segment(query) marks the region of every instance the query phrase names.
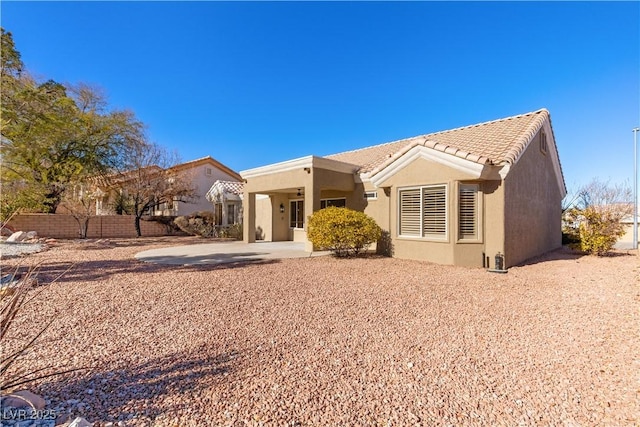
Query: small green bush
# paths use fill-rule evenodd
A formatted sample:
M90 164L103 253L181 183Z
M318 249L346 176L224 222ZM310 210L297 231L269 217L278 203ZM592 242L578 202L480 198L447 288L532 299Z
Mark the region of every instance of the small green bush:
M331 250L337 256L341 257L355 255L368 248L370 244L379 240L381 236L381 229L372 218L361 212L345 208L330 207L317 211L309 218L307 236L314 246L326 250Z
M180 216L175 218L174 222L179 229L191 235L195 235L203 237L217 237L217 232L215 222L215 213L208 211L199 211L187 216Z

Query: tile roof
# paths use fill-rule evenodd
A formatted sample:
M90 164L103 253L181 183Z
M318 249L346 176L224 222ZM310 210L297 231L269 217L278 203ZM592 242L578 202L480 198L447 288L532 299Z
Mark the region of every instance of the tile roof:
M549 113L545 108L537 111L469 126L428 134L355 150L329 155L324 157L360 166L360 173L375 172L381 169L416 145L423 145L447 153L482 164L501 164L505 163L514 164L546 120L550 120Z
M244 190L244 183L242 182L230 181L216 181L216 183L220 183L220 186L221 184L223 190L227 193L238 195L242 195Z
M171 170L183 170L188 169L199 166L205 164L209 164L219 169L234 178L241 180L241 176L235 171L226 166L210 156L206 156L201 158L200 158L176 165L169 168Z

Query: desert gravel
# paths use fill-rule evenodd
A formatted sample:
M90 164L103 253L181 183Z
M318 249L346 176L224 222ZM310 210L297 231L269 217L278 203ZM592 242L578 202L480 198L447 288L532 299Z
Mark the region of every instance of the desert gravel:
M173 267L150 265L131 259L135 253L150 248L198 242L192 238L144 239L94 243L62 242L45 252L4 261L4 269L41 263L39 277L44 289L19 318L19 325L4 351L30 336L53 315L57 318L32 351L20 363L19 368L53 368L87 367L82 371L41 381L28 387L44 396L57 412L82 416L99 425L121 421L128 426L429 426L434 425L631 426L640 424L639 261L634 252L621 252L606 258L585 257L561 249L502 275L471 269L384 258L339 260L329 257L284 260L222 267ZM55 284L46 283L74 263Z

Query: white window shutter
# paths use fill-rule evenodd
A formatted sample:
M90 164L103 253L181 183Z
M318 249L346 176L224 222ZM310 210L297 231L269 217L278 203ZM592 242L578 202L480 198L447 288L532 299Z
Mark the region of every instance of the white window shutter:
M400 235L411 236L421 236L421 204L420 189L411 189L400 191Z
M426 187L422 189L423 209L423 237L433 237L442 238L446 237L447 229L447 211L446 190L446 186L435 186L431 187Z
M459 190L459 239L478 239L478 228L477 224L478 214L478 185L461 184Z

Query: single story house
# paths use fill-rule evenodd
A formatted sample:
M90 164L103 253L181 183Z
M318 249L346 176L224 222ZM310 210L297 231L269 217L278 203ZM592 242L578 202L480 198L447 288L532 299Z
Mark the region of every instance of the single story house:
M321 157L312 155L239 172L244 179L244 241L253 243L257 236L272 241L306 241L306 251L314 250L306 238L307 217L327 206L344 206L364 212L374 218L380 227L389 233L394 256L452 265L495 268L495 254L502 254L505 268L561 246L561 203L566 191L549 112L541 110L497 120Z

